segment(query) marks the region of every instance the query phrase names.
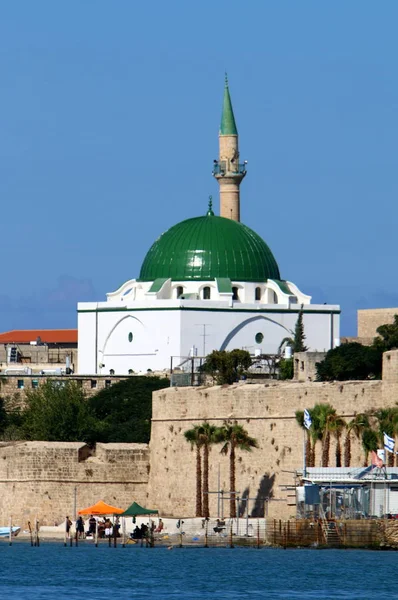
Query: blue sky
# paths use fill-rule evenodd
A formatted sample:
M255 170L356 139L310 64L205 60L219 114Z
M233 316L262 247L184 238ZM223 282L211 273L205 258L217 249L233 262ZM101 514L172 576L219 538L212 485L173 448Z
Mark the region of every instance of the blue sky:
M189 1L73 0L66 2L18 0L0 5L0 187L2 230L2 288L0 292L0 329L76 326L76 301L101 300L128 278L136 277L146 252L159 234L180 220L205 213L210 193L218 204L218 186L211 176L212 162L217 154L224 74L227 69L240 139L241 156L248 160L248 175L241 186L242 220L265 239L276 256L283 278L293 281L316 301L342 304L342 335L355 335L357 308L398 306L398 282L395 276L396 263L398 96L397 41L398 3L390 1L266 1Z

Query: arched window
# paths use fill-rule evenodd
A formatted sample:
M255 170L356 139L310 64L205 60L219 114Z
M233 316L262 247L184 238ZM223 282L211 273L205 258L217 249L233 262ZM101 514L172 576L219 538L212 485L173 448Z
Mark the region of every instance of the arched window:
M261 299L261 289L260 287L256 287L255 290L255 301L260 301Z
M238 291L238 287L232 287L232 291L233 295L232 294L232 299L238 301L239 299Z
M203 299L207 300L211 298L211 288L208 286L207 286L203 288Z
M177 292L177 298L181 298L180 297L183 293L183 286L179 286L175 289L177 290L176 294Z

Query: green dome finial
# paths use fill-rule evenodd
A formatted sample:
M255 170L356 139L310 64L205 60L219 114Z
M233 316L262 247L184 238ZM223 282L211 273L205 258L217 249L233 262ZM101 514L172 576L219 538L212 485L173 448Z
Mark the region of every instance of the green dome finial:
M206 215L209 216L214 216L214 213L212 209L212 196L210 195L209 197L208 210Z
M223 105L222 115L221 122L220 131L220 135L237 135L238 133L235 121L229 90L228 77L226 72L225 75L225 83Z

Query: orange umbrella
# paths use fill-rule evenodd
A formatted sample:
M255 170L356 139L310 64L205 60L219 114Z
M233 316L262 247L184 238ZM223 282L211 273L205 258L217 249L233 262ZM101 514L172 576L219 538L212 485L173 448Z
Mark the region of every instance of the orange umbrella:
M120 514L124 512L123 509L118 508L107 504L101 500L95 504L87 508L78 511L78 515L86 515L90 514L95 515L105 515Z

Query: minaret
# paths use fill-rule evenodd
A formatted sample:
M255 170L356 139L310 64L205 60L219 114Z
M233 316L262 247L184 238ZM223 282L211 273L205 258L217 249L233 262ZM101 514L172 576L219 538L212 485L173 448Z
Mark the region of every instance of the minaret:
M229 91L227 74L225 80L223 107L219 137L219 160L214 162L214 167L213 174L220 186L220 216L240 222L240 184L246 173L246 162L239 165L239 156L238 135Z

